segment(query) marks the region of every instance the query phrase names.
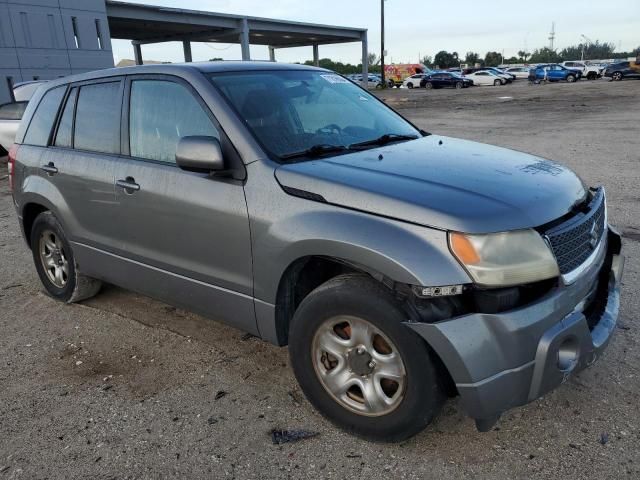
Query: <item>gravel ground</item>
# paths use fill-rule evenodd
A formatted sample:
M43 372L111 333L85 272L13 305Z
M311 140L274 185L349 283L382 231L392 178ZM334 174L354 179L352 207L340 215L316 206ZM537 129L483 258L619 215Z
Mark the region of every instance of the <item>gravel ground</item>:
M362 478L640 478L639 351L640 332L635 319L639 316L640 224L639 170L640 152L640 81L613 83L599 81L529 87L526 82L502 87L482 87L461 91L390 91L379 94L427 131L506 146L558 160L574 168L589 183L607 185L611 219L626 235L625 246L628 257L623 289L621 322L608 351L598 363L540 401L506 413L491 433L476 433L473 422L461 414L455 399L448 402L436 422L419 436L397 445L368 443L338 431L310 407L297 386L288 363L287 352L225 326L112 286L90 301L67 307L43 295L28 251L22 242L8 189L5 166L0 169L0 478ZM272 445L270 431L274 428L304 429L320 433L318 437L280 446Z

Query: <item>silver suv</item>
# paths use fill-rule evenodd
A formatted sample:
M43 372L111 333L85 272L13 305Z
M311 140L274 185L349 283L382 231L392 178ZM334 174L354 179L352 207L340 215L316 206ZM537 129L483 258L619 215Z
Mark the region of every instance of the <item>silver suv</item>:
M109 282L228 323L276 345L289 345L292 369L309 400L332 421L351 432L372 439L395 441L414 435L432 421L448 396L460 395L460 404L483 431L492 427L502 412L540 397L598 359L616 326L623 262L620 236L608 224L604 188L587 188L573 172L554 162L501 148L429 134L420 130L373 96L341 76L322 69L294 65L216 62L199 64L147 66L96 72L53 81L42 87L29 105L8 160L15 206L38 273L49 295L68 303L96 295L102 282Z

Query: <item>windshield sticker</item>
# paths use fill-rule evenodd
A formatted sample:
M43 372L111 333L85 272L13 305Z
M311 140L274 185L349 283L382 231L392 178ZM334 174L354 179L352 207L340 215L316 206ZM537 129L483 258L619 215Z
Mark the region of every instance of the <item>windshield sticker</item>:
M335 84L342 84L349 83L349 80L338 75L334 74L321 74L320 76L324 79L330 83Z

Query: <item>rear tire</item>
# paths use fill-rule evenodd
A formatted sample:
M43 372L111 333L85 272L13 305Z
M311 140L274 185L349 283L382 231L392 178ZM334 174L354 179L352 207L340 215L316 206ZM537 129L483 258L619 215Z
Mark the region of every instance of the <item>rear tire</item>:
M433 84L430 82L426 82L425 87L427 89L433 89Z
M296 378L309 401L330 421L349 432L371 440L392 442L405 440L424 429L439 412L445 399L436 368L426 345L418 335L403 324L406 318L388 289L368 276L357 274L347 274L331 279L308 295L299 306L292 321L289 338L290 359Z
M97 294L102 285L100 281L79 273L71 247L57 218L51 212L47 211L38 215L32 225L30 243L33 257L37 272L44 287L48 294L58 300L68 303L77 302L92 297Z
M623 74L620 72L614 72L612 75L612 81L621 81L623 78Z

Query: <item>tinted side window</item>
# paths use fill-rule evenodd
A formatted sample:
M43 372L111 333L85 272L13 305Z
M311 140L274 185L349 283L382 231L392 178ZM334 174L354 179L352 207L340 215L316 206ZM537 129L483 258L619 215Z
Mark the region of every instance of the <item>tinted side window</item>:
M72 147L72 139L73 117L76 101L76 97L78 88L74 87L71 91L62 114L54 144L60 147Z
M104 153L115 154L120 153L120 116L121 110L120 81L81 86L77 102L75 129L74 147L78 149Z
M24 139L24 143L39 146L47 146L48 142L60 104L67 87L59 87L49 91L44 95L33 116Z
M131 83L130 114L130 156L170 163L174 163L177 144L182 137L191 136L212 136L220 139L218 132L198 101L194 97L184 86L173 82L161 80L136 80Z

